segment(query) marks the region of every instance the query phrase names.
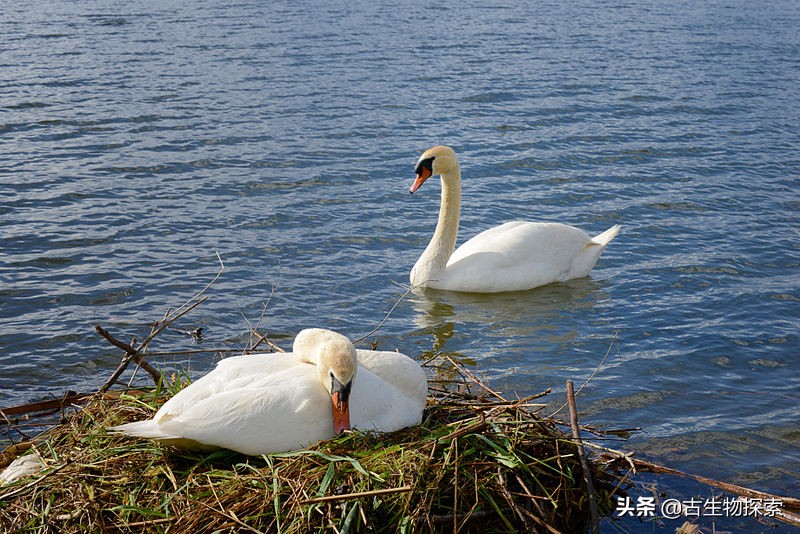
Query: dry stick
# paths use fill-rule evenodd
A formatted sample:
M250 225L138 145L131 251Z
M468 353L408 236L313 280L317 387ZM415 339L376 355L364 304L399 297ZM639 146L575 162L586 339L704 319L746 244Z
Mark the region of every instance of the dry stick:
M301 504L311 504L325 502L354 499L358 498L365 497L398 493L409 492L413 490L413 487L409 485L405 485L397 488L388 488L369 491L357 492L345 494L326 496L298 501Z
M131 358L141 367L150 374L157 385L163 378L160 372L147 363L137 349L131 345L120 341L115 338L106 330L99 325L96 325L96 331L113 345L125 351L123 358L114 375L112 375L113 381L109 380L108 387L105 386L99 391L104 394L108 389L124 370L127 366Z
M173 322L187 313L205 301L208 297L203 297L187 308L183 309L185 305L181 306L182 312L174 313L155 327L151 333L140 345L140 349L136 349L116 340L115 346L126 347L122 349L127 351L121 363L106 383L100 388L99 392L104 393L112 386L127 367L131 359L136 355L141 355L142 351L149 343L154 338ZM97 331L104 337L107 337L102 332L109 333L97 324L96 327ZM128 352L128 349L132 349L133 353Z
M146 352L147 356L151 357L178 356L205 354L228 353L241 353L240 349L217 348L215 349L197 349L173 351L160 351Z
M504 404L495 407L485 412L480 412L480 418L476 415L473 419L461 420L450 423L447 425L459 425L468 421L474 421L464 426L460 426L450 433L433 441L434 446L438 443L442 443L446 441L458 438L471 433L476 433L482 430L488 425L486 419L504 411L508 409L513 409L518 407L524 403L522 400L515 403Z
M201 298L191 305L183 309L186 305L181 306L180 312L175 312L161 321L158 325L154 327L151 333L140 345L140 347L146 347L152 340L172 323L179 318L183 316L207 300L208 296Z
M520 506L514 498L508 487L508 483L506 477L502 474L502 469L498 466L497 474L498 486L500 491L512 510L523 523L525 532L532 532L534 529L530 522L530 518L535 518L535 516Z
M634 473L638 473L637 469L658 474L667 474L691 479L703 484L734 494L751 498L770 499L779 499L785 507L795 512L800 512L800 498L781 496L752 489L684 472L633 457L633 452L628 453L587 442L587 445L607 453L600 456L615 461L625 461ZM797 520L800 526L800 516Z
M449 355L445 355L445 357L453 366L457 368L462 375L469 379L492 395L508 404L512 403L506 399L501 395L495 391L490 388L479 380L470 370L459 364L454 361Z
M619 481L615 486L613 490L608 494L608 501L611 501L616 493L622 486L627 480L630 475L635 472L635 467L627 470L625 474Z
M362 341L376 332L381 328L389 318L396 308L406 297L414 288L413 285L406 290L394 304L390 309L381 322L372 330L366 334L352 341L354 344Z
M196 299L197 299L211 287L221 275L225 268L221 258L218 252L215 252L218 260L220 264L220 269L213 279L201 290L179 307L174 313L176 314L190 303ZM185 312L175 317L176 318L185 314ZM192 308L196 306L198 304L193 304ZM165 320L169 317L165 316Z
M458 513L438 515L430 515L430 523L439 524L452 521L454 518L460 522L465 522L471 519L475 520L488 517L493 513L485 510L480 510L476 511L472 511L465 513Z
M659 474L666 474L678 476L691 479L706 485L717 488L730 493L750 498L761 499L776 499L780 501L785 508L796 512L800 512L800 499L792 497L780 496L712 479L698 475L694 475L646 461L630 457L619 452L619 458L624 459L631 462L641 470Z
M130 377L126 388L130 388L132 385L136 377L138 371L142 366L140 363L134 370ZM149 340L147 343L141 345L138 351L140 354L146 352L149 346ZM155 331L159 324L157 321L151 324L151 334ZM157 385L163 381L163 376L154 382ZM169 310L164 314L164 319L168 318ZM137 364L139 361L143 361L142 357L138 357ZM135 339L131 341L132 346L135 340Z
M542 517L543 518L537 517L534 513L529 513L529 516L538 524L553 534L560 534L562 533L550 525L545 521L546 515L537 501L537 497L531 494L531 493L527 486L519 476L520 475L514 474L515 478L525 492L523 495L527 497Z
M10 420L8 416L25 414L29 417L36 417L40 415L46 415L56 412L62 409L66 406L70 406L79 403L84 402L96 394L90 393L71 394L67 393L61 398L35 402L23 405L4 408L0 409L0 416L5 417L7 425L12 425L15 423ZM105 397L116 398L115 392L108 392ZM43 414L37 412L47 412Z
M257 331L265 315L272 298L275 293L280 286L283 274L282 267L280 260L278 260L279 268L279 277L277 282L272 285L271 289L266 301L263 303L261 314L255 326L251 325L250 330L251 334L247 344L249 345L252 341L253 333L261 338L252 346L251 346L249 350L254 350L261 342L266 341L271 346L275 348L265 337L260 335ZM249 323L249 322L245 316L245 321ZM280 350L281 353L286 351Z
M528 396L513 402L505 401L491 401L481 402L477 400L473 401L459 401L442 399L441 404L449 406L462 407L470 407L478 410L488 408L498 407L499 406L512 408L521 407L527 408L534 407L544 407L550 405L546 403L529 403L530 400L543 397L550 393L549 388L547 391L537 394Z
M221 258L218 252L215 253L220 264L220 269L211 281L201 290L185 302L173 312L167 311L161 321L155 323L150 333L140 345L139 349L134 352L138 355L143 354L151 341L166 328L176 320L189 312L207 299L208 297L200 298L216 281L222 274L225 268ZM100 391L103 392L107 391L127 366L130 360L129 356L126 362L124 358L118 369L113 373L116 375L103 386ZM127 357L127 349L122 349L126 351Z
M129 529L132 527L139 527L171 522L176 521L176 517L168 517L166 518L155 519L135 522L124 523L120 523L113 525L113 526L121 531L124 529Z
M14 424L9 420L9 416L24 414L28 414L32 412L40 412L44 411L51 412L60 410L64 405L68 405L74 402L77 402L93 394L74 394L66 393L63 397L56 399L52 399L43 401L39 401L19 406L9 407L0 409L0 414L6 421L10 425Z
M249 350L251 351L255 349L259 344L263 342L278 352L285 353L286 351L282 348L259 333L253 329L252 334L254 334L260 338Z
M616 331L613 336L611 342L607 351L599 363L594 370L590 375L583 383L578 390L576 394L579 394L592 379L600 369L603 365L610 353L614 345L615 341L617 341L618 331ZM568 400L557 410L549 415L551 419L568 405Z
M571 380L567 380L566 384L572 434L577 445L578 455L582 468L584 480L589 497L590 510L593 534L599 533L599 512L588 462L581 438L578 424L577 411L574 395L574 387Z
M458 506L458 438L454 437L451 443L450 450L453 451L454 460L453 473L453 485L454 491L453 502L454 508ZM455 533L458 529L458 522L454 514L453 523L453 527Z
M258 534L262 534L263 532L250 526L238 519L238 517L232 512L227 513L223 510L218 510L210 506L203 502L198 500L196 503L201 505L209 510L214 512L228 519L232 520L239 525L245 529L251 532Z

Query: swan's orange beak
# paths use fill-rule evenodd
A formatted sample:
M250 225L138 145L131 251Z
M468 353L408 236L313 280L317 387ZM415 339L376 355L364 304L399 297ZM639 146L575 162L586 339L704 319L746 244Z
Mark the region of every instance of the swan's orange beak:
M343 397L338 390L331 394L332 404L332 408L333 426L335 434L337 435L346 430L350 429L349 401L343 399Z
M413 193L431 176L432 172L428 166L421 165L417 167L417 172L415 180L410 189L410 193Z

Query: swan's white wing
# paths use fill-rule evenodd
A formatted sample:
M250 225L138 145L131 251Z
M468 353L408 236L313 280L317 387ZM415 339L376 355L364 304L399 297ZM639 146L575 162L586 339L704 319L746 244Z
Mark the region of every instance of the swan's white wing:
M407 395L416 398L427 399L427 378L419 363L406 355L395 351L357 350L357 355L359 362L360 370L366 368Z
M279 452L304 447L317 441L334 437L330 397L321 384L314 366L300 361L290 354L259 354L229 358L221 361L215 369L175 395L158 411L152 420L120 426L111 430L180 444L184 440L207 446L221 447L252 455Z
M358 350L359 369L353 384L350 406L352 427L362 430L375 430L390 432L420 423L427 398L427 378L419 364L407 356L396 352Z
M436 287L465 291L508 291L528 289L556 281L562 281L574 277L573 262L587 245L592 246L592 242L586 233L577 228L557 223L538 223L515 221L486 230L466 242L455 251L448 262L444 278Z
M315 375L304 381L294 375L287 376L282 386L267 389L254 387L222 392L196 404L190 416L178 416L168 422L159 424L169 434L179 434L184 438L253 455L285 451L304 447L317 441L334 437L330 398Z
M195 411L198 402L211 398L225 390L236 390L251 386L269 387L274 384L280 385L281 373L290 372L294 369L302 369L304 365L291 354L265 353L231 357L219 361L213 370L195 381L167 401L158 411L153 418L155 422L161 423L173 418L177 415Z

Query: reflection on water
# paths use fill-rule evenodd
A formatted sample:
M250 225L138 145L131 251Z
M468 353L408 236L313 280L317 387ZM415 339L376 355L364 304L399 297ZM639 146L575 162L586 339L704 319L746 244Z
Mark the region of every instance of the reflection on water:
M435 347L444 351L447 340L452 338L457 327L474 323L489 325L485 332L493 338L511 341L517 339L536 339L541 342L555 344L574 339L578 336L579 327L573 319L580 317L579 311L594 308L599 300L606 298L602 285L589 278L584 278L550 285L526 291L489 294L451 292L428 288L415 292L410 298L414 313L413 322L418 329L431 332L435 339Z
M588 334L603 322L602 303L609 300L605 282L582 278L525 291L487 294L475 293L460 293L430 289L418 291L410 297L417 334L433 335L433 350L458 350L476 361L479 367L491 370L490 375L498 384L511 389L527 389L547 385L556 376L582 368L588 362L596 361L594 344ZM593 345L591 349L582 348L587 344Z

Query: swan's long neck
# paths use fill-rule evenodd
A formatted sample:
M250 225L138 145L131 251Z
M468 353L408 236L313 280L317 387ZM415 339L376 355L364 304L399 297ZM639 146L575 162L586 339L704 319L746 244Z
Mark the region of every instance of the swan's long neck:
M425 250L417 261L411 273L411 286L428 285L442 278L448 261L454 250L457 238L460 215L461 195L460 169L456 166L454 170L441 174L441 203L437 225L433 237Z

